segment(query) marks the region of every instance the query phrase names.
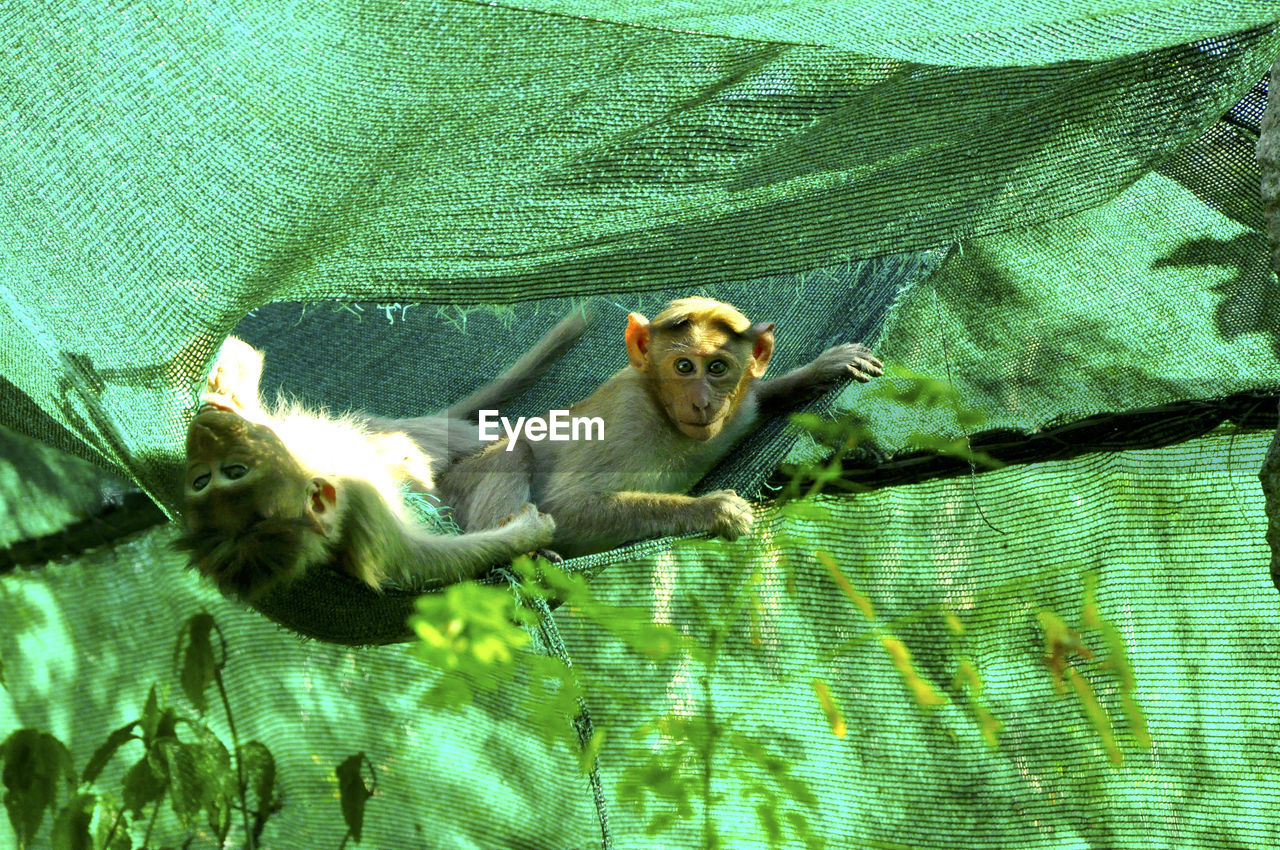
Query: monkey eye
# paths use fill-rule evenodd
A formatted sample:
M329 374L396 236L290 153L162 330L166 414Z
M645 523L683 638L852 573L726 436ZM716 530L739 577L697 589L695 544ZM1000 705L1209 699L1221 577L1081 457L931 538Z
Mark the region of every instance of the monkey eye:
M707 370L711 375L718 376L722 375L728 372L728 366L724 361L718 360L714 360L708 365Z
M210 473L204 473L195 478L192 483L192 489L196 491L202 490L209 482L211 478Z
M674 367L677 372L681 374L692 374L695 370L695 365L689 358L681 358L674 363Z
M222 468L223 475L229 479L234 480L241 478L247 473L248 469L244 464L229 464Z

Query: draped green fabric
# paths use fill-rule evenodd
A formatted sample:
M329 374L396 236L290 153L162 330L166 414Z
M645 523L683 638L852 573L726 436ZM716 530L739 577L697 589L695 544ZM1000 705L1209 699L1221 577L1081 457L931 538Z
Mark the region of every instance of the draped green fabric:
M891 365L948 380L986 424L968 429L948 409L894 404L874 384L847 387L812 406L824 416L854 409L872 433L867 463L901 461L924 434L979 438L985 428L1020 440L1090 416L1136 412L1280 393L1280 296L1268 263L1254 155L1267 69L1280 53L1280 3L1200 2L825 3L401 2L48 2L0 14L0 428L0 548L43 537L93 512L104 488L138 487L176 517L185 421L214 351L232 330L266 351L265 385L325 406L399 417L442 409L499 372L567 310L588 301L602 319L513 412L565 407L626 363L620 340L626 313L699 292L732 302L754 320L778 322L778 373L841 341L864 341ZM1250 847L1277 844L1277 598L1267 579L1262 500L1254 477L1269 436L1231 423L1185 442L1109 451L823 498L808 514L770 503L779 463L823 459L826 449L782 421L765 426L701 484L760 497L756 533L742 543L681 546L662 540L569 563L602 595L723 648L712 673L640 661L570 609L555 614L576 668L629 693L626 703L589 692L614 847L699 847L711 822L727 847L805 846L787 820L775 836L755 787L722 749L695 815L646 825L669 810L651 799L642 813L625 788L644 760L630 734L666 712L712 713L730 729L770 743L814 797L790 804L831 847ZM0 733L39 727L66 742L78 766L144 703L151 682L172 681L172 645L181 622L203 608L215 617L231 648L226 677L240 735L271 747L285 795L262 840L271 848L338 846L344 829L332 767L362 750L378 772L363 847L598 847L601 827L573 747L539 741L498 690L457 714L421 706L436 673L395 646L358 650L297 638L196 580L160 526L122 543L0 576ZM1122 636L1136 685L1127 692L1096 635L1087 675L1125 758L1115 765L1082 702L1046 668L1045 611L1079 628L1092 591L1098 617ZM393 594L334 607L344 587L322 574L318 587L276 600L341 644L395 638L413 598ZM922 707L890 635L945 702ZM1130 695L1143 709L1153 745L1143 748L1124 707ZM875 607L873 622L841 588L827 561ZM967 660L986 684L980 698L956 675ZM1003 724L993 748L975 704ZM823 703L838 706L847 734L837 738ZM728 611L752 587L751 617Z

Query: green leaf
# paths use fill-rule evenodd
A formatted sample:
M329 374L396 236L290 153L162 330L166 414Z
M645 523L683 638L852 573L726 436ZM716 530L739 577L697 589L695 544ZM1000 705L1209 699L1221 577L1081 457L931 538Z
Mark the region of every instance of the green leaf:
M591 737L579 755L579 768L581 773L586 774L594 767L605 738L605 730L601 728L595 728Z
M129 834L129 821L121 807L107 794L98 800L98 812L95 847L105 850L131 850L132 844Z
M218 831L218 827L230 813L233 798L237 796L239 778L232 764L231 755L224 744L211 729L203 725L194 727L199 737L199 745L191 753L195 758L193 765L196 771L194 780L197 784L201 803L201 808L208 813L208 823Z
M870 598L855 587L843 573L833 558L823 550L815 550L813 554L822 563L837 585L854 604L867 620L874 621L876 616L873 605Z
M112 732L107 739L94 753L84 770L82 779L83 783L91 783L95 780L118 749L130 740L139 740L138 736L133 734L134 728L139 725L139 721L133 721L128 724Z
M213 811L217 802L226 795L226 787L230 778L228 765L220 763L215 751L201 744L192 744L175 740L162 742L159 748L166 761L170 784L169 792L171 807L183 825L189 829L194 827L201 811Z
M1128 693L1136 689L1137 685L1136 677L1128 657L1127 648L1121 635L1112 623L1098 619L1097 628L1101 630L1103 639L1108 649L1108 657L1102 667L1113 672L1119 682L1122 691Z
M252 793L255 802L253 810L260 818L265 820L273 810L275 805L276 767L273 755L265 745L258 741L252 740L240 746L237 755L238 761L243 766L248 790Z
M796 834L810 850L819 850L825 846L826 842L825 838L812 831L806 818L800 813L793 810L786 810L783 814L792 827Z
M1118 765L1123 762L1123 754L1116 742L1109 718L1098 700L1094 691L1087 678L1069 666L1066 672L1066 680L1075 691L1089 721L1097 733L1112 763Z
M905 643L892 635L882 634L880 638L882 645L900 674L918 704L926 710L946 702L946 698L934 688L932 684L915 670L911 654Z
M939 454L956 457L972 463L976 466L992 470L1001 469L1007 464L982 451L972 449L967 437L947 437L935 434L913 433L907 437L909 443L916 448L933 451Z
M1050 672L1055 690L1060 693L1065 693L1064 677L1070 665L1070 658L1077 656L1088 660L1093 658L1093 653L1083 642L1081 636L1060 617L1051 611L1039 611L1037 618L1045 634L1046 645L1045 662Z
M1098 628L1102 626L1102 620L1096 600L1098 579L1096 572L1086 571L1082 577L1084 586L1082 596L1081 623L1082 627L1087 629Z
M839 707L825 682L815 677L811 684L817 696L819 703L831 726L833 734L841 739L847 735L847 726Z
M796 802L810 808L817 808L818 800L806 782L796 777L787 775L777 777L777 781L782 789Z
M970 709L978 723L979 729L986 743L993 749L997 747L1003 724L988 709L981 699L985 687L977 668L968 657L962 656L952 683L952 687L961 688L967 692L967 699Z
M181 685L185 694L199 712L204 713L208 707L205 692L207 686L213 681L216 665L210 638L210 633L214 624L213 618L207 613L200 613L188 619L185 631L188 638L180 678Z
M71 799L55 817L50 834L50 844L53 850L93 850L93 843L90 832L90 827L97 800L95 795L88 793L80 793Z
M127 771L123 779L123 804L135 817L140 817L145 806L162 798L168 785L167 766L163 757L155 750L149 750L147 754Z
M827 424L827 420L816 414L799 412L801 413L792 413L789 418L791 423L803 429L810 431L818 431L824 429Z
M480 585L475 582L462 582L450 586L443 592L420 597L415 604L416 612L408 622L420 639L412 646L415 655L444 672L460 671L470 677L472 686L489 690L512 678L519 668L522 653L530 640L528 633L516 623L522 614L511 594L505 589ZM461 694L460 689L453 688L452 696Z
M956 412L956 417L957 423L967 429L971 430L979 427L985 423L987 418L985 414L979 410L961 407L957 407Z
M605 629L615 638L623 642L630 650L643 657L656 662L664 660L679 651L687 643L684 638L672 625L653 622L648 610L632 606L624 607L597 603L589 608L580 609L584 615Z
M373 790L365 786L362 774L362 766L368 761L363 752L348 757L335 770L339 783L341 808L344 820L353 837L358 843L361 839L366 801L372 796Z
M644 786L635 776L625 775L619 778L616 787L617 801L622 804L634 808L638 814L643 815L645 808L645 801Z
M448 672L423 696L423 703L429 707L448 709L458 709L470 704L474 699L474 691L463 676L455 672Z
M794 810L788 809L783 812L783 816L789 823L798 836L802 838L806 837L810 833L810 828L807 820L803 814Z
M169 727L169 720L167 715L172 714L161 706L157 692L157 688L154 683L150 689L139 724L141 728L144 746L149 750L157 737L167 737L173 735L173 729Z
M153 744L157 743L164 740L176 738L176 727L177 721L176 710L172 707L166 707L161 713L156 729Z
M53 808L59 780L63 781L69 794L73 791L77 783L69 752L64 744L52 735L33 729L21 729L12 732L0 747L0 756L4 762L2 780L6 790L4 802L10 822L21 846L27 845L35 836L44 818L45 810Z

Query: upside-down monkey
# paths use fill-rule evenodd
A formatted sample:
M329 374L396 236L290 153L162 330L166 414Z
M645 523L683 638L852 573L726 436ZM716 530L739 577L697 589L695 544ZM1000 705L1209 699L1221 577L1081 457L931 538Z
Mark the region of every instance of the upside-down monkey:
M532 501L555 518L556 529L551 548L567 558L607 550L632 540L706 531L731 540L749 531L754 520L748 503L731 489L694 497L684 494L762 418L778 415L848 378L865 381L883 373L882 364L861 344L844 344L830 348L813 361L774 380L761 382L774 348L773 323L753 324L734 307L708 298L686 298L673 301L651 321L636 312L629 315L625 338L630 365L609 378L592 394L569 409L570 416L603 419L603 439L535 442L502 440L448 468L438 481L440 494L463 529L491 528L522 502ZM483 481L505 480L506 487L481 487Z
M189 552L191 565L214 580L222 590L250 600L322 563L351 575L378 590L390 583L414 588L438 579L464 579L549 544L556 524L524 501L514 504L507 523L460 535L434 533L418 520L404 501L405 492L434 493L436 477L447 463L483 447L473 420L478 410L502 405L521 393L581 336L587 323L577 314L563 319L522 358L492 382L439 415L398 421L352 415L334 418L285 401L267 410L257 392L263 355L234 336L224 343L187 432L184 501L187 530L176 543ZM497 486L477 479L477 487Z

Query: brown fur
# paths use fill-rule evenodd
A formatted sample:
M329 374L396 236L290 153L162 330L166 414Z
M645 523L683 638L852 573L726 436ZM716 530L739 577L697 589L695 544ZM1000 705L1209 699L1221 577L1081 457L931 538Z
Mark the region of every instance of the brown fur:
M556 518L557 532L551 548L569 557L603 551L637 539L705 531L731 540L751 530L751 507L730 489L696 497L683 495L765 415L777 415L848 377L866 381L881 372L881 365L862 345L848 344L829 349L812 362L773 381L760 381L773 351L773 324L753 325L733 306L701 297L674 301L651 321L630 313L625 338L630 365L604 382L595 392L570 408L571 415L604 419L604 440L594 441L520 443L509 453L504 440L447 469L439 479L442 494L465 529L493 527L513 506L492 496L530 498ZM530 490L489 491L483 500L474 497L478 483L494 477L530 482Z
M344 572L377 589L392 584L412 587L473 576L516 555L543 547L550 541L555 522L523 501L515 506L514 519L501 527L458 536L434 534L420 523L403 501L402 489L433 493L436 473L452 460L482 447L474 424L464 419L523 390L581 336L586 324L577 316L562 321L525 356L491 384L451 408L447 415L395 421L354 416L332 417L284 402L269 410L257 396L262 355L236 338L229 339L209 377L198 413L188 428L185 497L186 530L176 545L190 553L191 566L215 581L226 592L252 599L322 563ZM477 482L481 489L502 484Z
M728 335L745 335L752 325L744 315L731 305L703 297L689 297L670 302L650 323L653 330L673 330L689 326L698 326L707 327Z

